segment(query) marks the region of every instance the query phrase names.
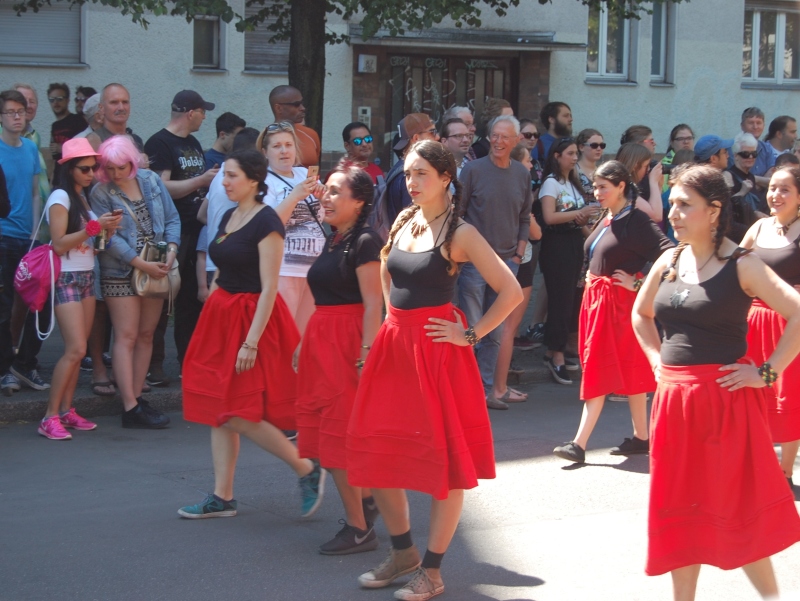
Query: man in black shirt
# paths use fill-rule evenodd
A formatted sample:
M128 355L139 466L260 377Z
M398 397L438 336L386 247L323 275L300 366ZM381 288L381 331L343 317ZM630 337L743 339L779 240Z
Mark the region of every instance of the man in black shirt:
M88 125L83 116L74 114L69 111L70 91L66 83L53 83L48 87L47 94L50 105L56 118L51 127L51 140L50 149L55 165L53 176L53 183L56 187L59 182L60 167L58 163L62 156L61 149L63 143L81 133Z
M202 225L197 219L197 214L211 182L220 168L205 170L204 152L198 140L190 134L199 130L206 116L206 111L215 109L215 104L207 102L195 91L183 90L173 97L171 119L167 127L150 137L145 144L145 152L149 157L152 170L159 174L171 196L179 213L181 221L181 241L178 258L181 278L181 288L175 300L175 339L179 362L182 362L203 305L197 298L197 282L195 266L197 240ZM147 381L152 385L166 385L168 381L163 373L163 333L166 323L165 314L154 336L154 349Z

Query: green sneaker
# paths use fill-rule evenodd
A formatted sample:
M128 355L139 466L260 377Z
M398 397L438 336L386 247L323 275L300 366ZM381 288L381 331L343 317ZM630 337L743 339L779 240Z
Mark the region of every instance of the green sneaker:
M233 517L237 515L237 501L234 499L227 501L221 499L213 494L209 494L203 502L195 505L185 506L178 510L178 513L181 517L191 519L199 519L223 517Z
M317 460L312 460L314 464L313 470L307 475L299 479L299 484L301 495L301 517L305 518L311 516L318 508L321 503L323 497L326 471L322 468Z

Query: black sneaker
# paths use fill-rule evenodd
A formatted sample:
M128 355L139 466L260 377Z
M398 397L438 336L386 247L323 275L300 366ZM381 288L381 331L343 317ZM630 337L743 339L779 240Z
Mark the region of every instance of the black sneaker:
M122 417L122 427L127 428L150 429L160 429L167 428L170 422L170 418L157 410L149 406L145 400L131 410L123 412Z
M326 555L342 555L358 553L375 550L378 546L378 540L372 523L367 522L367 530L361 530L347 524L345 520L340 519L338 523L343 524L343 528L336 534L334 538L319 547L319 553Z
M365 519L368 523L375 524L380 513L376 503L373 497L369 497L367 498L362 498L362 507Z
M539 323L528 327L523 337L533 342L538 346L544 343L544 339L545 323Z
M580 367L578 361L572 359L566 356L565 357L564 362L564 366L567 371L578 371ZM548 364L548 360L552 358L544 355L543 362L546 367Z
M146 383L151 386L158 387L168 387L170 384L170 380L164 372L163 367L157 366L151 367L146 377Z
M544 362L556 382L563 385L570 385L574 383L569 376L565 365L557 366L553 363L553 359L550 357L546 357Z
M625 438L623 442L618 446L613 448L609 451L611 455L626 455L645 454L649 453L649 440L641 440L634 436L633 438Z
M82 359L80 365L80 370L89 372L93 371L93 363L92 358L87 356Z
M554 448L553 454L563 459L577 463L585 463L585 450L574 442L566 442L561 445Z

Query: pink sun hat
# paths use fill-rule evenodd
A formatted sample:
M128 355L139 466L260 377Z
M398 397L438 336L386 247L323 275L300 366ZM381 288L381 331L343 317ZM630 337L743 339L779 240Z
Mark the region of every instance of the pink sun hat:
M101 156L93 148L86 138L73 138L63 143L62 148L62 158L58 162L59 164L63 164L70 160L77 158L86 158L94 156Z

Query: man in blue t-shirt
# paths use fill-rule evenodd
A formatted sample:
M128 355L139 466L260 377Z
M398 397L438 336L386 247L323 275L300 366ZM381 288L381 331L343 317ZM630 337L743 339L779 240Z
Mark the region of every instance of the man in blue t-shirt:
M540 120L547 131L542 135L538 144L531 152L532 158L544 164L547 158L552 143L557 139L568 137L572 136L572 125L573 119L570 107L566 103L560 102L550 102L543 107L540 112Z
M34 314L29 312L16 356L13 347L17 341L12 339L12 330L18 332L21 327L12 327L12 306L23 301L14 293L14 276L20 261L30 248L34 224L33 207L39 193L38 180L41 171L38 150L35 144L22 136L26 123L27 100L17 89L0 92L0 121L2 128L0 135L0 164L5 174L11 208L9 216L0 220L0 265L2 269L3 289L0 299L0 389L7 396L21 389L21 382L36 390L44 390L50 387L37 373L37 355L42 345L37 335ZM46 305L40 315L39 327L46 329L49 325L50 308Z

